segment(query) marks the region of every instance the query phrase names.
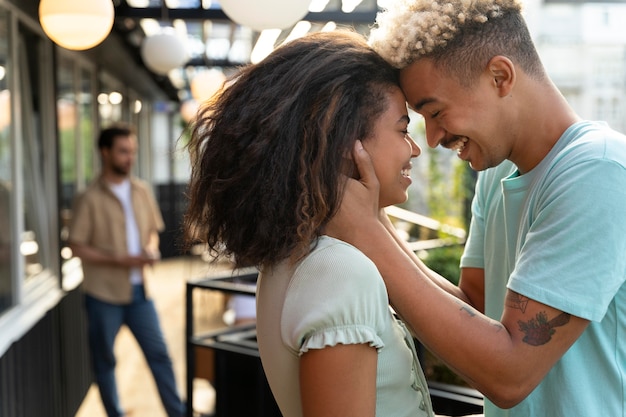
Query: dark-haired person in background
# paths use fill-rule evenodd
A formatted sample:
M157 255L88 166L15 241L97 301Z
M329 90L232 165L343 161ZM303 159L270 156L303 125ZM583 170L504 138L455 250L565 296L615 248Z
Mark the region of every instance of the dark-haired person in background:
M177 390L172 364L153 302L149 297L148 284L151 266L159 257L159 233L164 226L159 208L148 185L130 174L136 157L137 143L133 130L125 125L115 125L101 131L98 142L102 165L101 174L76 200L70 225L68 243L74 254L81 259L84 275L83 287L88 321L88 334L94 372L104 406L109 417L124 416L118 395L115 373L114 341L121 326L125 324L131 331L142 350L153 375L160 396L168 417L181 417L185 411Z

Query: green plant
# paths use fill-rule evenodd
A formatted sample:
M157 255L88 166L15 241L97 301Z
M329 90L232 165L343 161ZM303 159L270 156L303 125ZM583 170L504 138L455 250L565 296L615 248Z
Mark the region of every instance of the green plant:
M444 277L457 286L460 276L460 268L459 264L463 249L462 245L442 247L429 250L423 258L424 263L430 268Z

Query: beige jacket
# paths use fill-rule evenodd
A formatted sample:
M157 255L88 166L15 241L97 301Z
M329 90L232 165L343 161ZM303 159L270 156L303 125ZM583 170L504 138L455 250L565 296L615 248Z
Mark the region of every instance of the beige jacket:
M116 255L124 255L128 253L127 247L124 212L120 202L101 177L76 198L69 229L69 242L86 245ZM83 290L88 294L103 301L118 304L130 303L132 296L129 268L90 263L83 261L83 271L84 275ZM131 178L131 190L134 212L140 236L141 245L146 253L158 253L158 233L164 229L164 223L158 205L148 184L138 178ZM148 293L147 286L151 267L144 267L143 274L144 284Z

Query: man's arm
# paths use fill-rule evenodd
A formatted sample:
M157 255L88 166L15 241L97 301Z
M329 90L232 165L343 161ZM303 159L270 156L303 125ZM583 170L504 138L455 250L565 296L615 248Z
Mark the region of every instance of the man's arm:
M144 250L147 257L151 258L155 261L160 260L161 256L159 245L160 240L159 239L159 234L157 230L153 230L155 231L151 232L149 240Z
M466 302L470 302L470 299L463 293L462 288L457 287L448 280L426 266L420 258L411 250L406 241L399 236L396 229L388 217L382 209L379 218L381 222L398 245L401 250L412 260L422 273L430 279L438 286L447 292Z
M484 269L480 268L472 268L466 267L461 269L459 284L459 287L461 291L465 296L470 304L475 308L482 313L485 313L485 296L484 273Z
M83 261L92 263L112 266L132 268L133 267L141 267L147 264L154 264L155 259L149 256L131 256L127 255L121 256L117 256L107 252L102 251L98 249L85 244L81 244L69 241L68 243L73 255L78 257Z
M567 351L588 325L588 321L568 315L562 312L509 291L501 322L488 318L466 303L444 291L425 276L408 258L394 247L384 233L368 228L366 233L355 241L360 249L376 263L384 278L393 306L413 330L418 339L497 405L506 408L513 406L526 397L539 383L558 359ZM373 246L366 242L377 242Z
M354 157L362 173L362 181L348 180L346 196L332 226L336 236L356 246L375 262L384 279L392 302L396 310L410 326L420 341L498 406L508 408L520 402L535 388L554 364L576 340L588 325L588 321L567 314L509 291L501 322L488 318L465 302L436 285L399 246L379 219L373 201L377 201L378 184L367 154L357 147Z

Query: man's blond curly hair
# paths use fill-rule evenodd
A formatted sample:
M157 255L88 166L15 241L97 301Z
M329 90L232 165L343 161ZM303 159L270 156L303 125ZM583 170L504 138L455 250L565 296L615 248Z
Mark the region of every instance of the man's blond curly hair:
M376 25L371 29L369 43L381 56L396 68L402 69L421 58L431 58L443 70L455 75L466 84L471 84L472 79L481 71L493 56L504 54L531 76L539 78L544 76L543 68L522 15L522 3L518 0L390 0L388 8L377 15Z

